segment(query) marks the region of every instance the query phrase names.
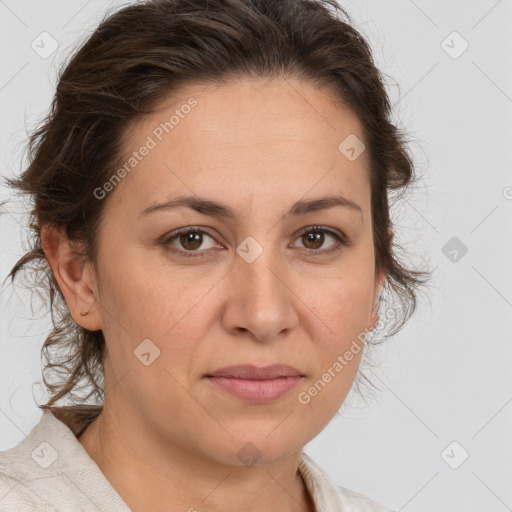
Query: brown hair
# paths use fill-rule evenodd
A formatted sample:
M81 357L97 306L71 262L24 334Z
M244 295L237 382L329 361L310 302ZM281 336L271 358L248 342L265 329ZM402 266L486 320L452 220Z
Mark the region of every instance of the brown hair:
M150 113L159 101L186 83L224 83L242 76L287 78L294 77L331 87L337 98L357 115L363 127L371 164L371 204L376 267L387 271L386 291L401 304L401 313L396 317L388 336L397 333L416 308L416 289L427 280L428 272L407 269L397 258L389 214L388 191L403 191L416 179L404 136L390 120L391 108L381 75L374 63L368 42L353 26L349 15L333 0L149 0L125 7L106 16L61 72L49 114L31 135L28 142L29 166L18 179L7 179L8 185L31 196L31 250L18 260L9 274L13 282L19 271L28 266L49 299L53 328L42 346L43 378L52 398L39 408L48 409L63 397L79 404L90 398L101 405L103 398L103 363L105 343L102 331L87 331L73 321L41 246L41 227L46 225L63 230L70 241L83 243L83 258L96 262L98 229L105 202L95 199L94 190L108 181L119 163L123 135L142 115ZM78 398L78 391L84 386L90 389L88 395ZM58 377L52 382L45 376L49 371Z

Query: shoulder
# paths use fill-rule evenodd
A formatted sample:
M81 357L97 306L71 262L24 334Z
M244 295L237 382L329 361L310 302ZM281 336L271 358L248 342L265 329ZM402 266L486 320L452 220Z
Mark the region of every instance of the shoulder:
M53 438L54 430L49 424L43 432L44 419L49 415L44 413L39 422L35 425L27 436L14 446L6 450L0 452L0 512L23 512L30 511L53 512L57 509L49 503L45 488L55 486L60 483L59 476L54 474L49 468L57 453L48 440L54 444ZM62 431L58 431L59 436L62 436Z
M340 486L337 486L338 491L345 506L348 510L356 512L395 512L395 511L380 504L374 501L362 494Z
M118 512L129 512L129 509L95 463L86 452L74 434L83 428L84 422L81 418L75 418L72 429L50 411L45 411L39 421L25 438L12 448L0 452L0 512L54 512L91 511L91 503L95 505L95 510L114 510Z
M364 495L341 486L337 485L307 454L303 453L303 458L299 468L309 491L319 512L395 512Z
M0 471L0 512L34 512L35 510L49 512L56 510L50 506L40 497L30 489L19 479L9 476Z

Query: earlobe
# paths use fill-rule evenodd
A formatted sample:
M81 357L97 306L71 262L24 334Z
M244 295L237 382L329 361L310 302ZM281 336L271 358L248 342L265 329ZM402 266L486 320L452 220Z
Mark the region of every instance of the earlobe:
M97 293L96 280L91 264L84 259L77 249L77 244L70 241L62 231L55 228L43 227L41 231L41 240L43 249L54 276L65 299L72 317L77 324L89 330L96 330L101 329L101 319L96 298Z

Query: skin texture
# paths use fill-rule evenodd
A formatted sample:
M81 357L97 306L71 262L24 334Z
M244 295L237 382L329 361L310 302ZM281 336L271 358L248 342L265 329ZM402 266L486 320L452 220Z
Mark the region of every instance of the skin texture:
M298 395L309 388L346 352L358 335L378 322L377 302L385 276L375 271L372 233L368 150L351 162L337 146L351 133L363 140L362 127L353 112L336 104L331 91L297 79L244 80L222 85L188 85L162 102L157 112L138 121L125 137L126 156L143 145L154 129L192 96L198 103L162 140L107 196L99 237L99 255L96 268L79 260L67 240L55 231L43 231L44 250L76 323L88 329L103 329L107 346L104 411L78 439L132 510L265 511L313 511L311 500L297 471L303 447L327 425L344 401L356 375L362 350L307 404L300 403ZM261 366L277 363L290 364L306 376L287 396L266 404L249 403L214 387L204 376L223 367L251 363ZM225 203L235 211L236 219L216 218L188 208L161 209L140 217L142 210L182 195L194 195ZM283 217L295 202L331 194L343 195L361 207L361 212L345 207L335 207L299 216ZM328 252L338 241L326 232L321 242L310 242L300 231L319 224L348 236L350 245ZM200 243L186 245L185 236L164 244L164 237L183 227L208 228ZM251 264L242 258L235 250L250 235L264 250ZM147 338L160 349L160 355L146 367L133 352ZM251 442L261 457L249 468L237 454ZM193 251L192 246L205 256L185 257L171 251Z

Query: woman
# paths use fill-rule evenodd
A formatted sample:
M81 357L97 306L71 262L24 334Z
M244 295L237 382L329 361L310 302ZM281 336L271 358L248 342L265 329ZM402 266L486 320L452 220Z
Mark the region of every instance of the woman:
M405 306L394 322L395 333L415 309L415 290L427 274L403 268L393 251L387 192L404 188L413 180L413 167L401 135L389 119L389 101L365 40L333 0L153 0L126 7L106 18L63 70L48 119L30 138L31 164L19 179L8 182L33 198L34 247L12 268L11 277L32 264L46 274L54 328L42 347L47 372L56 371L61 380L44 378L52 397L44 406L41 421L20 444L0 455L1 510L208 511L390 511L363 495L336 485L301 449L331 421L356 379L368 332L390 320L379 311L384 288Z

